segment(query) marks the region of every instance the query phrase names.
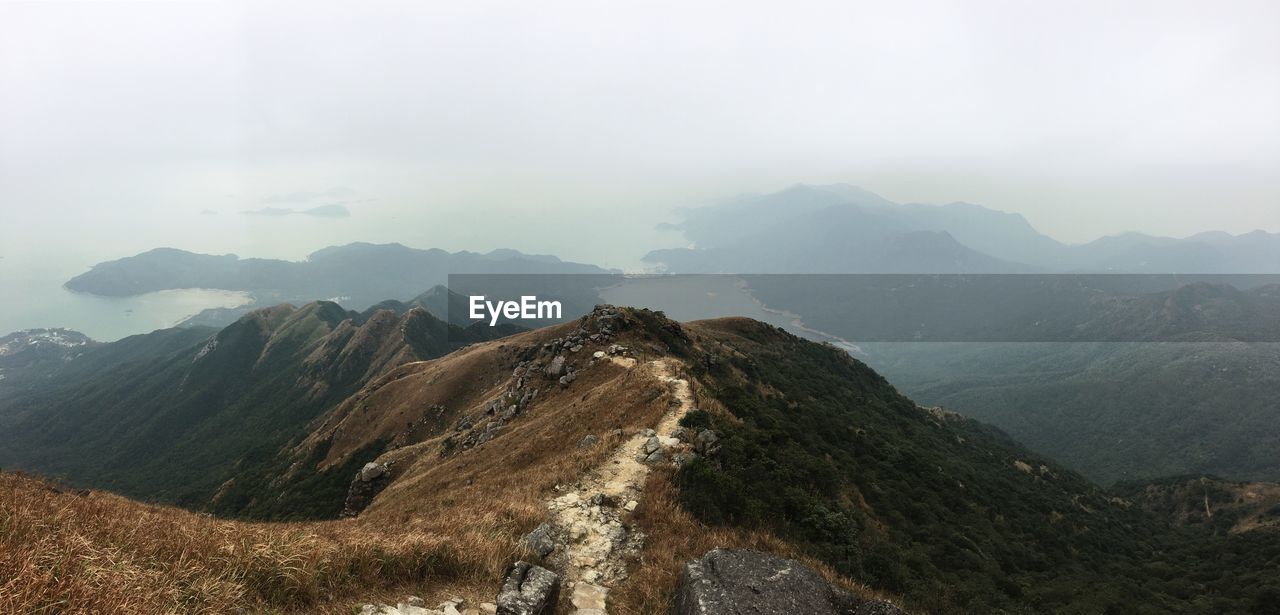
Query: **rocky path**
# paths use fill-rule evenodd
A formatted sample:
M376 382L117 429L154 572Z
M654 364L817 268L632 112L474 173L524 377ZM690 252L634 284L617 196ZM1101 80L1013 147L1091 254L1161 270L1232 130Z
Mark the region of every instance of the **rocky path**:
M628 531L624 519L637 505L652 463L662 462L669 458L670 450L683 445L674 436L680 421L694 406L689 382L676 377L673 363L663 358L639 365L632 359L615 359L615 363L634 369L645 369L656 379L665 384L678 403L662 417L654 429L647 429L634 435L621 445L608 460L590 471L566 492L547 503L557 538L557 558L561 558L564 570L565 589L571 591L572 613L583 615L604 615L609 588L626 577L626 558L640 549L644 536L637 531Z

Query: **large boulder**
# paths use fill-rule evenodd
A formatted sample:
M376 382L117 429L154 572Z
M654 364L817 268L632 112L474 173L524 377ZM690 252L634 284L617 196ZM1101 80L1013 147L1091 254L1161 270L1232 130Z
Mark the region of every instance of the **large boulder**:
M882 600L866 600L827 582L814 570L796 561L754 551L714 549L701 558L686 565L675 596L674 615L787 615L803 613L810 615L898 615L904 613L897 607Z
M359 480L366 482L372 481L382 476L386 473L387 469L386 465L374 462L369 462L363 466L359 473Z
M497 615L548 615L554 610L559 588L559 578L557 574L544 568L519 560L510 569L496 601Z
M559 355L552 359L549 365L545 368L544 373L547 378L557 380L567 373L566 363L566 359L564 355Z
M536 553L541 557L545 557L551 554L556 547L552 529L549 523L544 522L524 537L523 542L528 548Z
M356 474L351 481L341 514L342 517L351 517L358 516L391 481L390 468L385 464L371 462L364 465Z

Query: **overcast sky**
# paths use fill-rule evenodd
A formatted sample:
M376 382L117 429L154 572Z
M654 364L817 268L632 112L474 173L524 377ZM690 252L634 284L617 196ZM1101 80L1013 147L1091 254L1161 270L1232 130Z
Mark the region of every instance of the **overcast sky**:
M25 2L0 2L0 253L31 254L56 248L116 257L160 244L204 251L295 257L327 244L364 240L475 250L510 247L625 267L657 243L680 240L651 230L671 209L745 192L778 190L794 183L854 183L897 201L967 201L1023 214L1041 231L1073 243L1127 230L1181 236L1208 229L1280 231L1280 2L1254 2L744 2L724 2ZM352 217L246 216L237 212L265 207L303 208L334 203L346 205Z

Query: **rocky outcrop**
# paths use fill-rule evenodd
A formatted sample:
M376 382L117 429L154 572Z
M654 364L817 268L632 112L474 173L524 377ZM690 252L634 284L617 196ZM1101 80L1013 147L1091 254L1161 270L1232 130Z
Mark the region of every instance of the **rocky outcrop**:
M545 557L551 554L555 549L556 544L553 534L553 529L550 524L544 522L524 537L523 542L530 550L536 553L541 557Z
M370 462L365 464L353 479L349 487L341 515L343 517L355 517L370 504L376 495L382 491L391 481L388 464Z
M496 602L498 615L548 615L554 610L558 594L560 578L556 573L528 562L518 561L510 568Z
M880 600L866 600L827 582L814 570L796 561L756 551L715 549L700 559L687 564L678 587L673 614L678 615L787 615L803 613L809 615L901 615L903 611L891 603Z

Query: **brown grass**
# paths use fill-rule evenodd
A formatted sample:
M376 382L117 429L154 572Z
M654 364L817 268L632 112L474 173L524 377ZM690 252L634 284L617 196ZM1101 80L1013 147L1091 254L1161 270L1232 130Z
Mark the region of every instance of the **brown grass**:
M546 518L545 501L554 495L556 486L567 484L607 458L623 440L610 431L621 428L628 434L655 423L667 407L668 397L636 371L605 364L583 371L573 387L543 396L496 440L441 459L437 436L400 453L410 466L357 520L307 523L249 523L215 519L171 507L147 505L99 491L85 497L59 492L48 482L10 473L0 474L0 613L211 613L262 612L351 613L354 606L366 602L394 603L409 594L424 596L431 603L454 595L473 603L492 601L505 569L515 558L530 558L518 539ZM588 433L601 436L596 446L578 450L577 443Z
M715 548L734 548L759 550L798 560L813 568L828 580L867 598L882 598L887 597L840 575L823 563L802 555L788 543L766 532L709 527L700 523L680 506L671 468L662 468L651 473L647 481L644 495L633 517L636 524L646 535L645 547L629 578L611 593L610 612L619 615L645 615L670 612L675 591L685 564Z
M605 363L580 371L578 380L568 389L551 388L491 442L441 458L440 442L449 430L387 453L404 470L357 520L307 523L248 523L215 519L170 507L147 505L99 491L86 496L58 492L47 482L11 473L0 473L0 613L348 613L364 602L394 603L413 593L432 603L456 595L473 604L493 599L506 567L516 558L530 558L518 539L547 518L546 501L612 454L624 437L653 424L668 410L669 395L641 372ZM450 408L444 427L463 411L474 409L506 386L517 344L510 340L473 347L437 361L405 366L328 418L326 432L343 425L343 450L390 435L434 403ZM831 579L866 593L767 533L704 527L680 507L671 469L652 472L633 521L648 537L630 578L612 593L610 611L626 615L669 612L672 593L684 564L715 547L754 548L804 560ZM535 344L554 333L546 330L515 337L516 342ZM577 443L587 434L601 436L596 446L578 450ZM724 411L706 398L703 407ZM590 357L591 347L577 357Z
M99 491L85 496L59 492L48 482L12 473L0 473L0 613L143 613L350 612L350 603L340 599L364 591L384 590L430 578L445 579L466 576L486 567L454 541L427 534L389 530L373 535L358 524L338 522L271 524L245 523L213 519L174 508L142 504Z

